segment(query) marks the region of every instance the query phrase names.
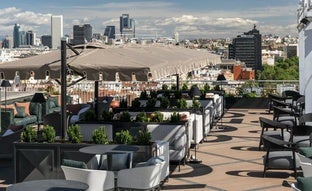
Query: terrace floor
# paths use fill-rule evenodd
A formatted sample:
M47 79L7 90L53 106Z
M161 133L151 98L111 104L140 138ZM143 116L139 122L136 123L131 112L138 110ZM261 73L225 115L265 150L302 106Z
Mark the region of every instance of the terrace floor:
M293 171L281 170L268 170L266 178L262 178L263 167L262 156L266 153L263 151L258 151L259 137L260 133L259 116L263 116L268 118L272 118L272 114L268 114L267 110L263 109L235 109L228 110L223 118L222 123L218 123L219 128L214 128L206 139L197 149L197 158L203 162L199 164L194 164L188 163L181 167L180 173L177 167L171 166L172 171L168 181L162 186L162 190L179 190L200 191L204 190L219 191L224 191L228 190L233 191L257 191L261 190L270 191L277 190L281 191L286 190L291 191L290 184L295 182ZM0 160L0 191L5 190L5 187L12 182L13 172L13 166L11 161ZM190 154L194 155L194 149L192 149Z

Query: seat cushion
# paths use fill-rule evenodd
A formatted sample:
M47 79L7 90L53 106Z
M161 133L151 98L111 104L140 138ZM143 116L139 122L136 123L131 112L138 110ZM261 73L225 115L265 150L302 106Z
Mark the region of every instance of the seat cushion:
M293 159L292 155L292 151L273 151L269 153L268 163L267 164L267 168L272 169L292 169L292 163ZM296 157L296 166L297 168L300 167L300 161L298 157ZM263 159L263 163L265 164L266 154Z
M72 167L78 168L87 169L87 166L85 162L72 160L68 159L63 159L62 161L62 165Z

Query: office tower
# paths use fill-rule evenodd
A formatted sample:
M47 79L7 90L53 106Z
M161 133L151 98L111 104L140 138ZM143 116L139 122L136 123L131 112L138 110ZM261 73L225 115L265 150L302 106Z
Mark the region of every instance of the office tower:
M44 35L42 36L41 37L41 42L43 46L49 46L47 47L52 48L52 39L51 35Z
M10 41L8 37L6 37L6 38L2 40L2 48L11 48L10 45Z
M35 40L35 36L33 32L34 31L27 31L26 34L26 45L32 45L33 47Z
M73 44L76 45L81 44L85 44L87 42L91 42L92 40L92 26L89 24L86 24L82 25L74 25L73 28Z
M106 26L104 33L104 36L107 36L109 40L110 39L115 39L115 26Z
M235 38L233 39L232 43L229 47L229 59L235 59L240 61L245 62L246 66L253 69L257 74L257 70L261 70L262 68L262 64L261 43L261 35L258 29L257 31L255 24L253 29L241 35L239 35Z
M61 44L61 39L63 36L63 19L62 15L58 15L60 16L51 16L51 29L52 45L52 49L56 49L60 48Z
M20 30L20 26L19 24L15 24L14 26L13 35L13 48L18 48L21 43L20 31L18 30Z
M122 16L120 18L120 32L122 36L129 38L134 38L135 36L135 20L129 18L129 14L122 14Z

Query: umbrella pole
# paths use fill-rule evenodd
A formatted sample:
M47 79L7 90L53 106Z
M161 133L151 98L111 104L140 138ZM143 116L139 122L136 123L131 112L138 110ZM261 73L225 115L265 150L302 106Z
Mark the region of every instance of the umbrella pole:
M66 85L67 87L66 80L67 71L66 56L66 40L67 39L63 38L61 40L61 123L61 128L62 132L61 137L63 141L65 138L66 130L67 126L67 122L66 103Z

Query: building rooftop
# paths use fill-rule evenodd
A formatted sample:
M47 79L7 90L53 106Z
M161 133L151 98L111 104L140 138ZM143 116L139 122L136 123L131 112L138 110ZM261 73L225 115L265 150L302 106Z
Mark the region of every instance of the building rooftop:
M179 171L177 166L172 165L169 180L163 185L162 190L188 190L196 191L209 190L214 191L237 190L253 191L262 190L270 191L277 190L281 191L286 190L290 190L290 184L295 182L293 171L281 170L268 170L265 178L262 177L263 169L263 156L266 151L258 151L259 137L261 129L259 125L259 115L272 119L272 114L268 114L267 109L241 109L233 108L228 110L222 120L217 127L212 130L203 143L199 144L197 148L197 159L203 162L199 164L194 164L188 163L185 165L181 165L181 170ZM0 160L0 191L4 189L8 184L12 183L13 177L13 168L12 161ZM194 149L191 149L191 154L194 155Z

